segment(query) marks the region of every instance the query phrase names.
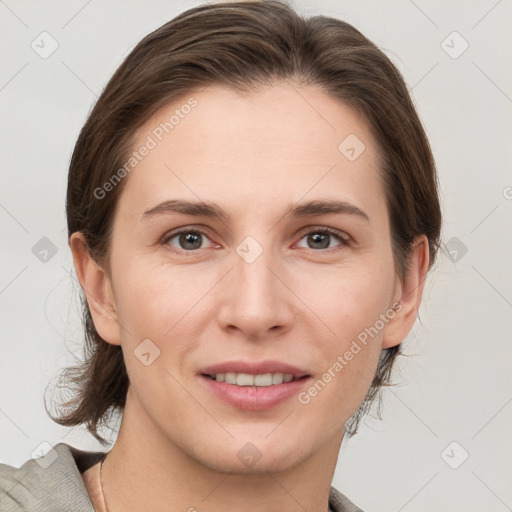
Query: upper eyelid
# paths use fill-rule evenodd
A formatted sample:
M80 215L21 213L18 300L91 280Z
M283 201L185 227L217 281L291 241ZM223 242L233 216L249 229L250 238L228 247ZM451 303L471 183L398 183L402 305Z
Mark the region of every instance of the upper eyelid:
M210 238L210 236L205 228L199 227L185 227L181 228L176 228L175 230L171 230L165 233L160 239L164 242L174 237L183 233L194 232L198 232Z
M340 237L343 240L350 240L353 238L349 234L342 230L326 226L307 226L302 233L301 237L309 233L314 232L326 232L331 235Z

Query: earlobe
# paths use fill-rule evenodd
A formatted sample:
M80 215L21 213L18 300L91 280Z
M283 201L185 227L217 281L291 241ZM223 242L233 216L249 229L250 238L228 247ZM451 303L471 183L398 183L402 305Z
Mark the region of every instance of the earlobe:
M73 257L75 269L81 286L85 294L96 330L101 337L106 341L112 344L117 345L121 345L120 330L114 296L110 279L106 272L101 267L91 256L86 243L84 235L80 232L76 232L71 235L69 242Z
M400 344L408 335L416 321L424 287L429 264L429 246L427 237L424 235L416 237L412 247L409 259L409 265L405 276L399 286L400 290L399 295L397 300L400 304L400 308L391 322L387 325L383 335L382 348L389 348Z

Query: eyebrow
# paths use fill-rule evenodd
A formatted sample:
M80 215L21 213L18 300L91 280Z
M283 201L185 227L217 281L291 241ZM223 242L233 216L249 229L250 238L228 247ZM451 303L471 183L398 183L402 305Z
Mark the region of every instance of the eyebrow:
M220 206L215 203L200 201L181 200L167 200L144 212L142 220L160 214L181 214L195 216L202 216L210 218L217 218L227 222L231 216L224 211ZM301 217L306 217L332 214L355 215L369 221L368 215L362 210L356 206L345 201L335 200L316 200L297 204L290 204L287 208L284 216Z

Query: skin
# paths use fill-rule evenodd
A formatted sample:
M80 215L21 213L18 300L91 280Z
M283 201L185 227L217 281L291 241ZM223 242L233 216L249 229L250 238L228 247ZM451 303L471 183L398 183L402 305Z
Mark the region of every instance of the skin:
M81 234L76 232L70 239L77 275L85 291L98 332L106 342L122 346L130 384L119 436L103 466L104 493L110 510L179 510L310 511L325 511L345 424L368 392L382 349L399 344L413 328L428 266L428 244L425 235L416 238L406 279L399 278L393 264L389 221L378 165L379 158L376 142L362 118L350 108L314 87L278 83L244 95L217 86L205 88L163 108L138 131L134 148L140 147L154 128L192 95L199 104L140 162L127 178L115 213L109 274L90 257ZM230 406L209 393L197 373L200 367L229 360L257 361L274 358L305 369L316 381L347 351L360 332L370 327L399 300L402 309L306 406L294 397L268 411L246 411ZM178 199L215 202L230 216L228 220L171 213L144 216L144 212L164 201ZM327 214L295 218L284 215L290 203L333 199L348 202L365 212L369 220L355 214ZM192 251L176 237L165 242L164 236L181 227L206 231L201 247ZM353 133L367 146L364 152L352 163L338 149L339 143ZM264 250L254 262L248 264L235 250L247 236L252 236ZM149 367L142 364L133 352L148 337L161 351ZM348 246L332 235L325 248L307 237L328 226L351 240ZM236 453L250 441L256 446L262 458L249 468Z

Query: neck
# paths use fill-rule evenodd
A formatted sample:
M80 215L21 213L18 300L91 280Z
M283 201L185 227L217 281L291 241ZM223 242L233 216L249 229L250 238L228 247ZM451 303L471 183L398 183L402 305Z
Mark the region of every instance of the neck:
M283 510L291 512L299 511L324 512L328 511L328 497L343 434L339 434L307 459L286 470L277 472L267 471L256 473L219 472L207 466L196 458L186 453L154 427L129 391L118 437L103 465L102 473L105 498L109 512L151 510L155 511L222 512L226 510L243 510L247 512Z

